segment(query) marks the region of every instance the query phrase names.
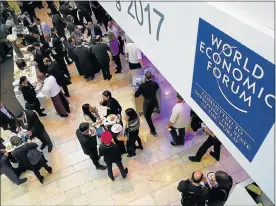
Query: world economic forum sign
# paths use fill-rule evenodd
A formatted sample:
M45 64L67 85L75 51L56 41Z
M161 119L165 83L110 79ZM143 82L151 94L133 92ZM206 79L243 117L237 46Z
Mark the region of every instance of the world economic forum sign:
M215 123L247 159L251 162L275 122L275 68L273 64L247 47L210 24L203 19L199 19L198 31L191 96L194 100Z

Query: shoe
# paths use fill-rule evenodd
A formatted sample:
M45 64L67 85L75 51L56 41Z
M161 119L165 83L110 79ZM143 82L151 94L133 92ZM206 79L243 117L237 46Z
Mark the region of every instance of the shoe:
M136 155L136 153L132 154L128 154L127 157L137 156Z
M72 64L73 62L72 60L71 62L67 62L68 65Z
M219 161L219 158L214 155L216 154L212 151L210 151L210 155L214 158L217 160L215 161Z
M109 79L107 77L103 77L105 81L106 80Z
M68 117L68 113L67 115L60 115L60 117Z
M20 185L26 182L27 180L27 178L24 178L19 180L19 184L17 185Z
M106 168L106 166L100 165L99 166L95 168L98 170L105 170Z
M42 117L46 116L48 115L44 113L40 113L39 116Z
M53 147L51 146L53 145L49 146L48 144L48 152L50 153L51 152Z
M110 81L112 77L112 75L110 75L108 79L108 81Z
M51 174L52 174L52 167L49 167L49 170L46 171Z
M195 156L190 156L188 157L190 161L195 162L200 162L201 160L196 158Z
M117 74L123 72L120 70L118 70L114 73Z
M44 178L42 175L40 178L37 179L39 180L41 184L43 184Z
M178 145L174 142L171 142L172 147L173 146L177 146Z
M115 181L115 178L114 177L110 177L111 180L114 181Z
M38 111L42 112L46 109L44 108L43 108Z
M144 150L143 149L142 145L140 148L140 146L136 146L136 149Z
M42 143L41 147L40 148L42 151L46 146L46 144Z
M156 132L150 131L150 134L154 136L158 135L157 134Z
M128 168L125 168L125 176L123 178L124 180L127 176L128 172Z
M96 78L94 76L92 77L87 78L92 81L93 80Z

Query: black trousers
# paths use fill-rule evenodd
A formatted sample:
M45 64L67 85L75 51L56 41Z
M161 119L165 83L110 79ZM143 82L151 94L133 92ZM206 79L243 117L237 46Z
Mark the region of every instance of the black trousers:
M221 143L217 138L210 136L208 138L199 149L197 153L196 152L196 157L199 161L211 146L214 146L214 156L219 159L220 157Z
M83 18L85 18L87 22L88 24L88 22L92 22L91 13L84 11L79 11L79 19L82 25L83 25Z
M176 145L184 145L185 132L185 128L178 128L170 127L171 129L170 133L172 136L173 140ZM178 129L178 133L177 131Z
M70 96L69 91L67 85L62 85L62 86L65 96L69 97Z
M97 153L95 153L91 154L93 153L89 154L89 156L96 168L100 165L99 162L99 157Z
M110 73L109 62L104 63L100 64L100 67L102 71L103 77L104 79L108 79L111 75Z
M118 167L122 176L123 177L127 176L126 175L124 167L121 160L120 161L114 162ZM113 176L112 165L114 163L106 162L106 166L108 171L108 175L112 180Z
M48 134L44 128L43 131L42 131L38 134L33 136L35 136L43 143L41 144L48 145L48 147L52 147L53 145L51 140Z
M61 70L62 70L64 74L66 74L70 79L71 77L66 64L64 58L64 56L59 56L55 58L59 65Z
M124 49L123 51L124 45L124 41L123 41L121 36L118 37L119 44L119 48L120 54L124 55Z
M20 180L16 172L16 169L12 167L13 166L9 163L11 162L7 162L7 164L3 165L1 165L1 175L4 174L6 175L9 180L10 178L10 181L18 185L20 184ZM8 159L7 161L9 161Z
M40 170L43 166L48 173L49 173L53 172L51 171L51 167L49 165L48 167L47 161L44 156L43 154L42 157L38 164L34 166L34 168L32 170L37 178L40 179L42 178L42 176L40 172Z
M130 63L129 61L129 68L132 70L141 68L141 64L139 63Z
M150 129L150 131L155 133L156 131L154 125L152 121L152 114L157 104L157 98L156 100L152 99L154 100L148 100L144 99L143 108L144 115Z
M121 71L122 69L122 67L120 57L120 53L119 53L115 56L113 56L113 59L116 65L117 65L116 70Z
M136 151L136 140L138 143L139 147L142 147L142 143L141 140L139 136L139 130L134 131L130 132L129 131L129 135L127 143L127 151L129 155L134 155Z

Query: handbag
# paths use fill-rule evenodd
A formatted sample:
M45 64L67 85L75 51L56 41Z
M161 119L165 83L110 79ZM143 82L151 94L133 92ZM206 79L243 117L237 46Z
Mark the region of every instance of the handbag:
M40 160L42 156L42 152L38 151L35 147L34 149L29 150L27 154L27 157L29 161L31 164L31 165L35 166L33 165L37 165Z

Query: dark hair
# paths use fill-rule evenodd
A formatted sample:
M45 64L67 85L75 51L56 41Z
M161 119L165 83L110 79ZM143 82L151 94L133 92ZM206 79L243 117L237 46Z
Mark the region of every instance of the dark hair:
M28 52L32 52L36 49L35 48L32 44L32 46L29 46L27 49Z
M110 91L106 90L102 93L103 96L108 97L112 97L112 95Z
M222 171L218 171L215 173L215 177L217 184L218 182L219 187L229 190L231 189L233 182L232 177L229 176L226 172Z
M178 100L183 101L183 98L182 97L178 92L177 95Z
M133 120L138 118L138 116L136 112L133 108L129 108L125 110L125 114L129 117L129 121Z
M201 176L199 178L195 178L194 176L195 172L193 172L192 175L192 180L193 182L198 184L202 181L203 177L203 175L201 172Z
M23 38L25 36L23 34L19 33L17 35L18 38Z
M17 67L21 70L24 70L24 67L27 66L25 60L23 59L18 59L17 61L16 59L16 63Z
M68 40L69 43L73 43L72 42L74 38L73 37L69 37Z
M96 117L90 112L89 107L90 105L87 103L82 106L83 114L89 116L92 121L95 122L96 122Z
M152 73L149 71L148 70L145 74L145 76L147 80L151 80L152 76Z
M78 38L76 40L76 45L82 45L82 40Z
M35 47L40 47L40 43L36 42L35 41L32 45Z
M19 90L21 90L22 84L27 78L26 76L21 76L19 82Z
M17 146L21 144L21 139L17 136L13 136L10 138L10 142L13 146Z
M35 21L41 21L40 18L35 18Z
M82 132L83 132L89 129L89 123L85 122L83 124L82 122L79 126L79 130Z

